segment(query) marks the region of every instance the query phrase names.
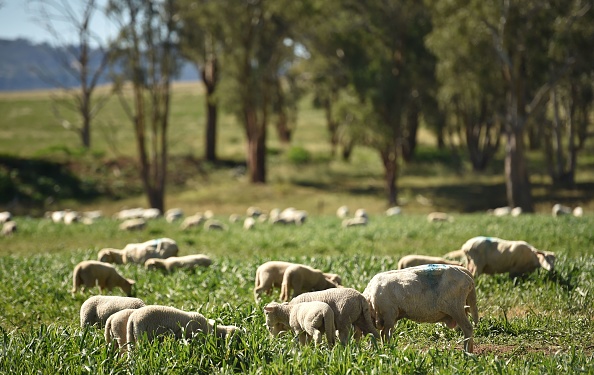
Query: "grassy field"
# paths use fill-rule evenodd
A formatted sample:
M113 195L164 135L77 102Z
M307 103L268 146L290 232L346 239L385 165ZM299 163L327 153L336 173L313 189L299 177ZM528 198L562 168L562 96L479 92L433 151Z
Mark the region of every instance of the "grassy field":
M168 223L163 219L152 220L145 231L133 233L119 231L115 220L104 219L91 226L79 224L67 226L41 219L16 218L20 231L14 236L1 239L0 254L0 343L0 373L122 374L127 373L238 373L261 374L298 373L340 374L433 373L500 373L513 374L594 373L594 320L592 315L594 278L593 216L552 218L549 214L498 218L481 214L456 214L454 222L428 223L422 214L408 214L397 217L371 215L369 226L344 229L336 217L312 215L302 227L261 224L252 231L244 231L240 224L229 224L226 232L207 232L201 229L182 231L177 223ZM399 258L408 253L439 255L460 247L467 239L477 235L522 238L540 248L557 253L556 271L551 274L541 270L515 283L504 275L482 275L477 280L478 307L481 319L475 330L475 355L463 354L461 332L433 324L419 324L404 320L397 325L393 342L382 344L367 338L358 343L351 340L347 346L298 348L290 334L273 339L264 327L263 303L278 299L278 289L260 304L254 302L252 293L255 270L259 264L272 259L295 261L340 274L345 285L362 291L373 275L384 270L394 269ZM161 343L140 345L130 356L118 356L115 349L105 344L102 331L94 328L80 329L78 314L81 303L99 290L70 295L74 264L86 259L95 259L98 250L104 247L122 248L125 244L165 236L177 239L182 254L206 253L215 261L210 268L191 272L179 271L168 275L133 265L116 266L122 274L136 280L135 295L147 303L168 305L187 310L196 310L222 324L236 324L247 331L224 341L203 334L188 342L165 341ZM111 294L124 295L119 289Z

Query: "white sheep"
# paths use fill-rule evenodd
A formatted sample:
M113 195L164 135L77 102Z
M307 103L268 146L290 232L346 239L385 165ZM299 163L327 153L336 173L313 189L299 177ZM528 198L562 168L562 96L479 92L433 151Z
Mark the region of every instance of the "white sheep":
M294 224L299 225L303 224L307 218L307 212L302 210L298 210L293 207L289 207L280 212L277 218L272 222L275 223Z
M253 206L249 207L248 207L246 211L246 215L249 217L257 217L261 215L262 214L262 210L260 208Z
M160 209L156 208L150 208L146 209L143 209L141 217L146 220L150 220L155 219L161 216L161 212Z
M167 210L165 214L165 218L168 223L171 223L182 218L184 214L183 215L183 210L179 208L173 208L168 210Z
M572 214L572 210L570 207L559 204L555 204L552 209L552 216L556 217L561 216L571 215Z
M123 221L119 226L119 230L134 231L142 230L146 227L146 223L147 224L145 220L141 218L137 218L133 219L128 219Z
M331 308L334 314L335 320L335 328L338 332L339 340L343 345L346 345L350 329L354 326L357 330L357 338L359 333L368 334L372 334L376 339L380 338L379 334L372 321L369 304L363 295L355 289L349 288L333 288L328 290L304 293L291 300L289 304L293 305L299 303L317 301L327 303Z
M461 266L463 265L459 262L452 261L439 257L430 256L422 255L414 255L410 254L412 255L407 255L401 258L398 263L398 269L402 269L417 266L429 264L445 264Z
M80 312L80 323L81 327L88 325L95 325L97 324L102 327L106 324L106 322L111 315L119 311L126 309L136 309L145 306L145 303L141 299L132 297L114 296L102 296L91 296L81 305Z
M327 303L316 301L293 304L271 302L264 307L267 328L273 336L277 336L281 332L290 329L296 334L301 345L305 345L313 340L315 344L320 344L322 340L322 335L325 334L329 345L334 345L335 337L334 312Z
M82 214L76 211L67 210L64 214L63 218L63 222L67 225L69 225L73 223L78 222L82 219Z
M0 224L2 224L8 221L11 221L12 217L12 216L11 212L7 211L3 211L5 212L0 212Z
M295 264L286 268L281 286L281 292L280 296L281 300L286 301L299 295L304 292L317 291L338 287L339 285L329 280L322 271L305 265ZM291 290L293 291L291 296Z
M255 276L254 299L258 301L260 295L263 293L271 294L273 288L280 288L282 284L285 272L287 268L296 264L296 263L281 261L269 261L262 264L257 268ZM330 273L324 273L324 276L332 282L339 284L342 282L338 275Z
M178 257L169 257L165 259L153 258L146 260L145 264L145 268L149 270L158 269L170 272L180 268L189 269L193 269L197 267L208 267L212 264L212 260L208 256L201 254L194 254Z
M249 230L254 228L256 223L255 219L252 217L248 217L244 220L243 227L244 229Z
M510 212L510 214L512 217L516 217L521 215L523 211L522 208L523 207L516 206L518 207L514 207Z
M388 216L396 216L401 214L402 212L401 207L395 206L387 209L385 213L387 217Z
M506 216L511 214L512 208L508 206L502 206L504 207L500 207L493 209L488 210L487 213L497 217Z
M131 243L126 245L123 250L123 263L125 264L129 263L144 264L148 258L159 258L163 259L178 255L179 249L176 241L170 238L158 238L139 243Z
M367 221L369 218L366 210L362 208L360 208L356 210L354 216L356 218L365 218Z
M206 220L206 219L202 213L199 212L191 216L186 217L183 221L181 225L181 229L184 230L202 225Z
M127 343L127 325L130 315L137 309L124 309L113 314L108 318L105 324L104 335L107 344L110 344L114 339L117 345L122 351L126 349Z
M353 218L343 219L341 226L345 228L357 226L363 226L367 225L368 221L369 220L365 217L357 217Z
M578 206L573 209L572 213L574 217L582 217L584 213L583 208L580 206Z
M480 236L469 239L461 248L467 259L467 267L475 278L482 274L487 274L508 273L511 278L532 272L540 267L550 271L554 270L555 255L551 252L538 250L533 246L524 241L513 241L492 237L484 237Z
M338 208L336 212L337 217L341 219L345 219L347 218L349 213L349 209L348 206L344 205Z
M1 233L2 236L10 236L13 234L17 232L17 223L14 221L10 220L3 223Z
M237 214L231 214L229 217L229 222L233 224L236 223L237 223L241 220L241 216Z
M454 221L453 217L446 213L442 212L432 212L427 215L427 218L428 222L450 222Z
M464 333L464 350L472 354L473 348L473 327L467 316L466 309L467 305L474 321L478 324L478 312L476 304L476 294L474 280L465 268L454 266L438 264L430 264L421 266L379 273L370 280L362 295L369 301L372 316L385 341L389 340L396 321L405 318L422 323L443 323L450 328L455 328L458 324Z
M124 260L125 256L124 254L124 250L117 249L113 248L102 248L98 253L98 260L102 262L118 264L124 264Z
M201 314L197 312L187 312L173 307L156 305L150 305L135 310L129 317L127 325L127 343L136 343L145 335L150 342L159 336L164 335L170 335L177 339L188 339L200 331L207 335L213 333L223 339L239 329L235 326L215 325L213 320L208 320Z
M219 230L223 231L227 229L225 225L221 222L212 218L207 220L204 224L204 229L210 231L215 230Z
M126 220L133 219L142 218L144 210L143 208L137 207L139 208L124 209L116 213L113 217L116 219L124 221Z
M72 293L76 293L80 287L90 288L98 286L102 294L104 289L111 291L115 287L120 287L129 297L132 293L132 285L136 282L133 280L127 279L118 272L113 265L102 262L90 260L79 262L75 267L73 273L73 284Z

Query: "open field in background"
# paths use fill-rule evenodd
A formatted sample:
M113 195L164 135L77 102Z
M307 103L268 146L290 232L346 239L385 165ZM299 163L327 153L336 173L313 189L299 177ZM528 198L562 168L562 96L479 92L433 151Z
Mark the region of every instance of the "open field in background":
M380 213L386 208L382 167L376 151L357 146L349 163L331 157L323 113L312 107L310 99L303 99L292 144L288 147L280 143L272 126L269 131L268 154L268 185L253 186L235 173L245 162L245 137L243 129L231 114L221 113L219 124L218 153L221 162L215 165L202 162L203 144L204 100L199 83L177 83L174 88L169 136L171 157L166 207L181 207L188 213L210 209L220 214L241 213L249 204L266 208L295 206L314 214L331 215L339 205L346 204L354 208L365 207L371 212ZM66 163L82 187L95 188L111 198L101 200L93 199L76 200L38 198L46 203L45 209L102 209L109 215L125 207L147 206L133 161L137 150L130 125L116 96L111 97L93 125L91 153L80 152L78 135L59 124L54 116L48 91L33 92L0 93L0 154L26 159L32 157L42 160ZM503 146L497 159L488 170L482 173L473 173L463 152L458 155L434 149L435 141L430 133L421 128L416 162L402 165L398 182L400 203L408 213L425 213L436 210L452 212L475 212L506 205L503 171ZM594 142L590 139L578 160L579 164L576 189L552 189L541 152L530 153L530 168L536 212L548 213L553 204L559 202L572 206L582 205L588 213L594 210ZM292 147L306 149L310 155L310 160L298 165L290 161L286 151ZM63 181L49 177L43 182L48 190L64 188ZM421 205L417 199L420 195L429 200L430 205ZM41 215L43 210L29 210L28 214ZM18 201L15 207L0 207L18 212ZM35 191L38 181L32 181L30 189ZM36 174L42 173L44 166L37 166ZM99 92L108 92L110 88L104 87ZM76 119L69 113L71 123Z
M480 214L455 215L455 222L429 223L421 214L406 214L398 217L371 215L369 226L343 229L338 218L312 216L302 227L261 224L252 231L244 231L240 224L230 224L227 231L179 230L179 222L169 224L163 219L150 221L145 231L133 233L118 231L116 220L104 219L91 226L55 224L47 220L18 217L19 233L1 240L0 253L0 349L0 372L41 373L238 373L261 374L296 373L376 374L395 373L504 373L515 374L594 373L594 318L592 314L594 282L594 216L553 218L549 214L499 218ZM330 349L325 345L297 350L289 335L273 339L264 327L263 303L278 299L278 288L260 304L254 303L252 291L256 266L270 259L295 261L340 274L345 285L362 291L375 273L395 268L399 257L411 253L441 255L458 248L469 238L478 235L525 239L537 247L557 253L556 271L552 274L541 270L515 283L504 275L483 275L477 279L478 306L481 319L475 330L475 355L463 355L460 332L437 325L400 321L392 342L386 345L375 343L371 338ZM104 247L122 248L126 243L167 236L178 240L181 255L204 252L215 260L210 268L191 272L179 271L169 275L147 271L136 265L117 265L121 273L136 280L135 295L151 304L165 304L188 310L198 310L222 324L236 324L247 331L225 342L201 335L191 342L166 342L140 346L131 357L118 357L114 349L106 346L100 329L80 329L78 314L83 301L98 290L71 296L72 270L79 261L96 258L97 251ZM119 288L111 294L124 295Z

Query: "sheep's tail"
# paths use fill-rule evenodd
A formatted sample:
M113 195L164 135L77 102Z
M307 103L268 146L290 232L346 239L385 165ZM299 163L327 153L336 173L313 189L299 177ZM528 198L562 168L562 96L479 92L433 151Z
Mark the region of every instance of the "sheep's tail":
M477 300L476 291L474 285L473 285L467 297L466 302L470 310L471 315L475 325L478 324L479 320L478 310L477 305Z
M133 319L129 319L126 328L126 344L129 345L132 343L136 343L137 339L134 334L135 328L134 321Z
M289 300L289 278L286 276L288 275L286 272L281 285L281 290L280 299L285 302Z
M106 342L108 345L110 344L113 338L111 332L111 319L108 319L105 327L104 334Z
M78 289L78 288L82 283L82 279L80 273L80 269L81 268L77 267L74 269L73 278L73 287L71 293L75 293Z

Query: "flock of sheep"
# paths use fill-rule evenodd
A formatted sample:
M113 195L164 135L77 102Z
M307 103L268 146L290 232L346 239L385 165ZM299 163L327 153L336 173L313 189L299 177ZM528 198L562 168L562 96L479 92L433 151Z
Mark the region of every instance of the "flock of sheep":
M258 302L263 293L271 294L274 288L280 288L280 302L271 302L262 307L267 329L274 336L291 330L302 344L322 342L324 335L329 346L334 345L337 337L341 344L346 344L352 331L355 339L369 334L385 342L389 341L397 321L404 318L423 323L441 323L450 328L460 327L464 335L463 346L465 351L473 352L473 325L467 316L470 315L474 324L478 323L477 299L474 280L481 274L509 273L511 277L523 275L541 267L549 271L554 269L555 253L539 250L524 241L512 241L491 237L474 237L463 244L460 249L438 258L412 254L402 257L398 263L398 269L379 273L371 278L363 292L342 285L342 279L338 274L324 272L306 265L280 261L267 261L255 270L254 299ZM236 325L219 325L197 312L186 312L170 306L147 305L140 299L131 297L133 281L122 276L112 264L141 264L147 269L159 269L170 272L177 268L208 267L213 262L206 255L198 254L178 257L178 244L170 238L161 238L139 243L132 243L121 249L106 248L99 251L97 260L82 261L74 268L72 293L76 293L81 287L99 287L101 291L120 287L129 297L103 296L92 296L82 304L80 312L80 325L98 325L104 328L105 339L109 343L114 341L122 351L131 350L142 337L152 340L167 335L186 340L199 332L225 337L239 330ZM283 220L303 223L307 213L291 209L291 215L281 215L282 211L269 216L265 220ZM342 208L336 213L346 221L366 222L368 218L364 210L358 210L353 217L348 217L348 210ZM255 222L263 213L254 211L247 214Z

